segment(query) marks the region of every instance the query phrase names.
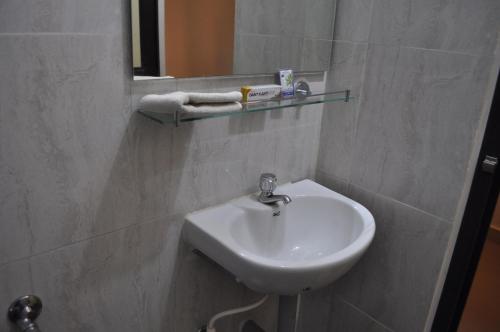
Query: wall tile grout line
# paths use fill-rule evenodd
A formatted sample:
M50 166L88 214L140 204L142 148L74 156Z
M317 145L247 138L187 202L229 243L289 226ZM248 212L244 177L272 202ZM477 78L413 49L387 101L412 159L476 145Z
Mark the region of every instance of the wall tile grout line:
M239 34L243 36L247 36L266 37L271 37L275 38L282 37L282 35L276 34L268 34L254 33L240 32ZM285 37L297 38L308 39L308 40L321 41L330 42L334 39L317 38L300 35L286 35Z
M338 299L358 312L367 317L371 320L385 329L389 332L395 332L394 330L388 327L381 322L376 319L369 314L359 308L358 307L339 296L337 294L336 297Z
M42 251L26 256L2 263L0 266L0 270L4 268L9 265L25 260L27 260L55 252L59 251L59 250L96 239L100 238L105 237L112 234L121 232L133 228L151 224L156 223L166 222L170 223L172 219L174 219L179 216L175 214L162 217L154 218L147 221L143 221L135 223L102 233L96 234L92 236L74 241L54 248Z
M439 53L459 55L474 57L495 57L495 52L488 53L490 52L484 53L472 53L443 49L418 47L409 45L398 44L382 43L367 41L360 41L344 39L333 39L334 44L336 42L356 44L364 45L363 44L369 45L380 46L384 46L390 48L395 48L399 47L403 49L412 49L416 50L434 52Z
M493 57L496 55L493 53L470 53L458 51L449 50L445 49L429 48L418 47L409 45L397 44L382 43L372 42L368 42L368 44L376 46L381 46L389 48L394 48L409 49L439 53L447 54L458 55L473 57L485 57L489 56Z
M339 178L333 177L335 176L330 175L322 169L318 169L318 172L322 173L328 177L333 178L339 181L345 182L349 186L353 186L358 188L372 195L378 196L384 199L395 203L401 205L410 209L426 215L438 220L439 221L448 224L453 224L453 221L445 219L423 210L408 204L400 201L396 199L374 191L365 188L355 184L347 180Z

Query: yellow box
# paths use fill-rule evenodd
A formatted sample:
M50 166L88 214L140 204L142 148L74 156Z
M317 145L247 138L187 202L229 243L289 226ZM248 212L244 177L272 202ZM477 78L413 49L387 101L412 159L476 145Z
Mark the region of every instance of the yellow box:
M271 85L266 85L244 86L240 89L243 96L243 102L249 102L253 101L266 100L274 98L280 96L281 90L281 86L273 84Z

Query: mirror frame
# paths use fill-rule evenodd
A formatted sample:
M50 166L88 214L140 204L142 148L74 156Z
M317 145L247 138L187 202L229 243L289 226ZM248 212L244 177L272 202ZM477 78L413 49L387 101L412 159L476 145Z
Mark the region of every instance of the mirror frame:
M158 26L158 0L141 0L139 3L139 18L140 36L141 67L137 67L133 68L133 72L134 76L160 76L159 57Z

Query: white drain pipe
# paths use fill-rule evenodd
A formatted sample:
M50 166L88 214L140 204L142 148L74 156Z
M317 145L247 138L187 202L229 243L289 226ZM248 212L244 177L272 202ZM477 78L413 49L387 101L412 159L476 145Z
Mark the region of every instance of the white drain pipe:
M258 307L264 303L268 298L270 296L266 295L262 298L262 299L255 303L247 306L228 310L217 314L211 318L209 322L207 327L206 332L216 332L216 330L214 326L215 322L219 319L227 316L236 314L252 310Z

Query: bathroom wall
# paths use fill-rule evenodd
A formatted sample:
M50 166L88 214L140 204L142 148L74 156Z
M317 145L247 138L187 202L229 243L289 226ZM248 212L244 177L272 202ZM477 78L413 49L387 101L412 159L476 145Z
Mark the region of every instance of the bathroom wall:
M0 311L5 312L11 301L18 296L33 292L43 298L44 308L39 323L43 331L194 331L218 311L255 300L260 296L248 290L215 265L191 252L181 239L183 214L257 190L259 173L266 171L275 172L282 183L315 175L322 106L303 107L302 112L291 110L201 121L175 127L156 123L135 113L133 107L141 94L179 90L230 90L247 83L272 82L272 76L206 79L163 80L132 82L128 1L29 1L3 0L0 4L0 218ZM273 297L263 309L250 315L268 331L276 331L277 298ZM317 91L324 89L324 77L320 74L305 75ZM235 331L241 316L221 322L220 331ZM1 312L0 331L10 331L5 317Z
M330 287L302 296L300 331L327 331L424 331L432 320L431 301L440 294L436 287L439 276L446 272L443 261L452 229L460 222L460 195L465 188L468 163L474 158L473 148L484 110L488 111L491 95L487 94L497 76L499 53L497 47L500 28L500 3L495 0L442 2L438 1L360 0L350 1L338 0L335 24L333 54L326 89L350 87L357 99L354 103L325 105L322 126L317 174L318 181L364 204L374 215L377 226L375 239L365 255L352 271Z
M329 66L332 45L333 27L336 0L273 0L259 1L237 0L236 5L234 67L233 74L273 72L278 68L290 68L296 71L325 71Z

